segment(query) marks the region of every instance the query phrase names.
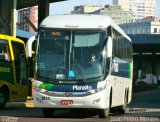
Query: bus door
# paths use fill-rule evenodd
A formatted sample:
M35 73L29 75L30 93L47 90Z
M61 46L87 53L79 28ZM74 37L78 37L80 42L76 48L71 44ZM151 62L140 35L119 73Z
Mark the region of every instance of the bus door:
M10 54L8 40L0 39L0 82L1 80L0 84L3 85L5 82L5 86L7 84L14 84L13 75L13 68L11 60L11 56Z
M17 101L25 101L27 97L28 89L28 79L27 66L27 62L26 57L25 48L23 44L24 43L19 43L14 41L10 42L12 43L12 46L14 58L15 73L17 88L17 99L18 97Z

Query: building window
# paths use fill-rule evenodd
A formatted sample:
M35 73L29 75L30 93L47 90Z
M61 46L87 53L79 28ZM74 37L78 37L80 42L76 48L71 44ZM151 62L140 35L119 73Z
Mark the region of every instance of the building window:
M154 33L157 33L157 28L154 28Z

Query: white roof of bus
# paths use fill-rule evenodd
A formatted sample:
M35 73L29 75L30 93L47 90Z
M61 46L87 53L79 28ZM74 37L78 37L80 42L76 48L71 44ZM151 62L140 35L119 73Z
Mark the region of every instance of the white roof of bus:
M43 20L41 24L40 23L40 27L53 28L80 28L78 29L82 28L85 29L90 28L88 29L101 28L106 28L110 26L112 26L114 28L120 33L124 36L129 40L130 40L130 39L118 25L114 23L112 19L109 18L111 17L99 15L82 14L70 14L68 15L53 15L49 16Z

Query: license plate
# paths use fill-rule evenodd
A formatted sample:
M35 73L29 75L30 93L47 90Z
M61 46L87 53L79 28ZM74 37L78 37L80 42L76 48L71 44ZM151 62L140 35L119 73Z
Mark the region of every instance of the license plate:
M66 105L73 104L73 100L61 100L61 104L64 105Z

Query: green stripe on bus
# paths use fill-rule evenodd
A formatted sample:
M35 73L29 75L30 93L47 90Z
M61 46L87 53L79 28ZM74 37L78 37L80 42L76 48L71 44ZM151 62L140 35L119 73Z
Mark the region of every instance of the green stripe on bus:
M132 63L128 63L128 78L132 78Z
M42 83L39 87L47 90L51 90L54 86L54 84L44 83Z

